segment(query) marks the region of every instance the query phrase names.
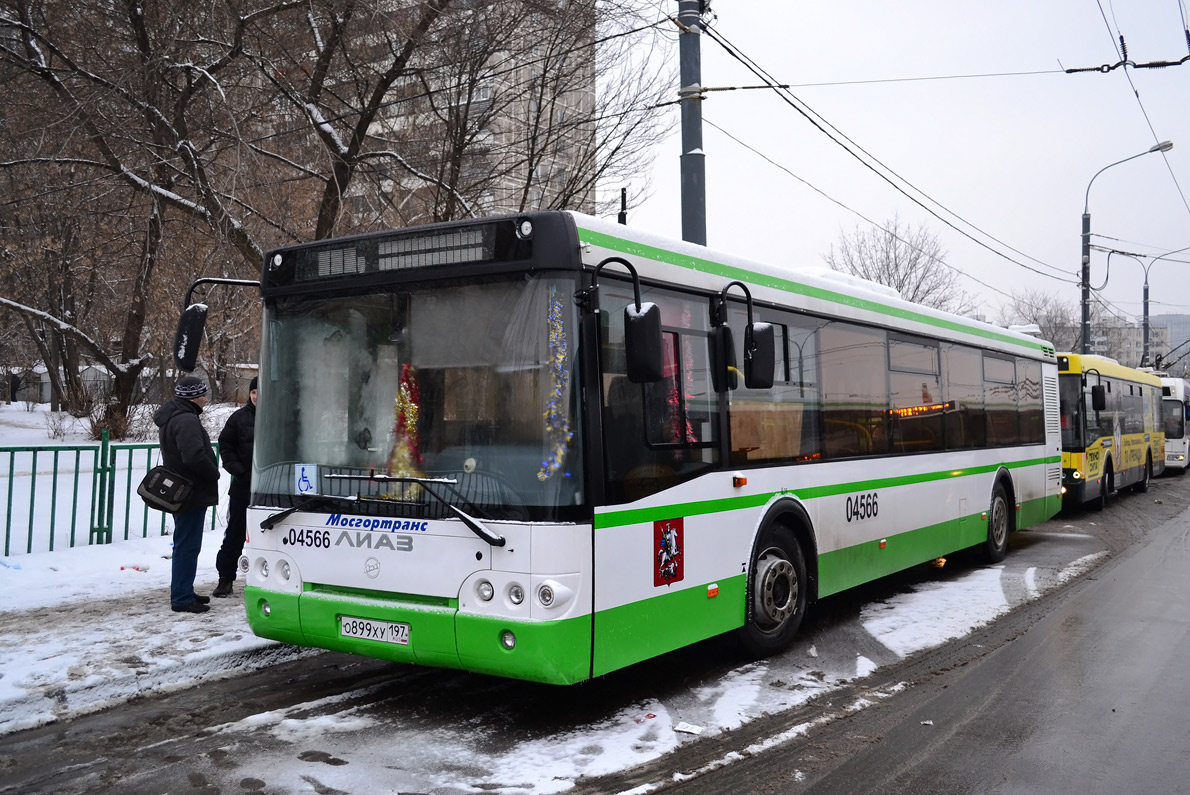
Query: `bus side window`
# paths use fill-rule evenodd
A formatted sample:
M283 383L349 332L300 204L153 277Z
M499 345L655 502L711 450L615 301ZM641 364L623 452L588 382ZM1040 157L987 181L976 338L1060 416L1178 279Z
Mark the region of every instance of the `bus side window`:
M982 369L982 353L977 349L959 344L949 344L942 347L944 381L945 385L945 436L947 449L971 449L985 446L987 437Z
M992 446L1016 445L1020 440L1015 365L1015 360L987 354L983 357L984 373L984 387L987 423L987 445Z
M887 384L885 331L838 322L828 322L820 328L818 334L821 357L821 396L823 408L824 454L826 458L841 458L888 453L887 423L889 399Z

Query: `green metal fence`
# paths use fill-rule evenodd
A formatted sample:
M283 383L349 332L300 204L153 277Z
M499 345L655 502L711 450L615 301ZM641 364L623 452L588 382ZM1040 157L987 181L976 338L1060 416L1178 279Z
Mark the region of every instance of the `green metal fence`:
M0 484L6 497L3 555L26 554L64 547L109 543L118 540L166 534L173 525L166 514L148 508L135 492L142 478L159 461L158 444L112 444L105 430L100 444L45 446L0 447L0 463L7 459L7 470L0 470ZM218 510L212 510L210 522L214 530ZM218 443L211 444L219 457Z

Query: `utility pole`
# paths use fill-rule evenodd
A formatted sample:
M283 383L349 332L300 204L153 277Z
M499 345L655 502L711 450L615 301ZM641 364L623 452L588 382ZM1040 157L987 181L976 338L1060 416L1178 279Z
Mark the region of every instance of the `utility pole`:
M1090 351L1089 339L1090 333L1090 213L1085 209L1082 218L1082 229L1081 238L1082 242L1081 263L1081 309L1080 352L1087 355Z
M680 164L682 232L682 240L706 246L705 157L702 146L702 127L701 104L702 99L700 42L702 30L701 15L708 10L709 0L678 0L679 9L678 22L681 29L679 37L680 77L679 99L681 108L682 136L682 152Z

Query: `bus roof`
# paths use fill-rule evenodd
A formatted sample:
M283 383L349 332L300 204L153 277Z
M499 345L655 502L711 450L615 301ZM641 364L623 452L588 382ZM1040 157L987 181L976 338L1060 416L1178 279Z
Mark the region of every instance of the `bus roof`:
M1093 354L1083 354L1060 352L1058 356L1060 373L1085 373L1093 370L1104 376L1127 380L1158 387L1162 385L1162 380L1150 371L1145 371L1124 366L1114 359Z
M582 244L591 248L595 264L607 251L645 258L661 265L641 275L715 291L734 279L747 283L755 299L834 316L858 320L919 333L976 343L988 347L1053 360L1056 354L1051 344L1030 335L904 300L895 289L818 266L800 267L778 267L570 211Z

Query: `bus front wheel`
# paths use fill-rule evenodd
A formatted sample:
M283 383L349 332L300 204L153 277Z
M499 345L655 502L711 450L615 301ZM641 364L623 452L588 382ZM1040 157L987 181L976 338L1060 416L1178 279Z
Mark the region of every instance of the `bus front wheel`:
M1110 459L1105 468L1101 481L1101 489L1099 497L1095 501L1094 506L1096 510L1103 510L1109 504L1114 484L1114 473Z
M997 483L993 490L988 513L988 533L982 549L984 559L989 563L997 563L1006 558L1008 537L1011 527L1011 521L1007 496L1003 484Z
M755 658L766 657L787 648L793 641L805 613L807 601L807 576L803 552L792 531L784 525L774 524L764 530L758 539L748 579L745 624L738 631L739 641L746 653Z

